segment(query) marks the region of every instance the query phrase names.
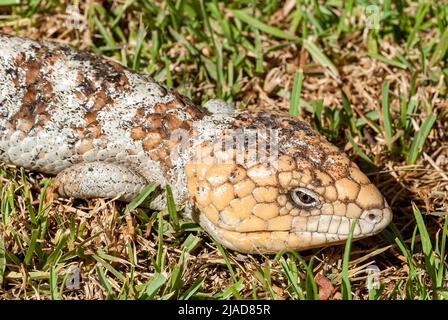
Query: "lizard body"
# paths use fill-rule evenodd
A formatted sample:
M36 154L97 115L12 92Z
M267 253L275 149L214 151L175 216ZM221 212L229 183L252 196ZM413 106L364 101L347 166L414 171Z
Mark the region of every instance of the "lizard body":
M28 169L56 175L56 190L61 196L81 198L118 198L123 201L130 201L152 180L163 190L168 183L172 188L175 201L210 234L227 247L246 253L273 253L283 250L300 250L343 242L347 237L351 223L356 220L354 239L379 233L391 220L393 214L380 192L348 157L307 124L282 114L233 110L221 102L212 100L203 108L196 106L187 98L155 81L145 74L134 72L110 60L65 46L0 34L0 161L14 164ZM159 192L151 200L150 207L160 210L166 207L165 192Z

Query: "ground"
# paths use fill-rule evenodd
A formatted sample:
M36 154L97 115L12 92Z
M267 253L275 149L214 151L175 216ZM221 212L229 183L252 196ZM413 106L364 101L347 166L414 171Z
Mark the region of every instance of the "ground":
M36 39L65 43L112 58L131 68L148 74L188 96L199 105L211 98L222 98L240 108L280 109L310 123L353 158L375 183L387 199L394 212L393 223L379 235L352 243L351 249L343 245L273 256L245 255L223 249L196 225L181 221L178 226L172 212L161 213L127 207L119 202L98 200L86 201L59 199L49 202L44 195L53 178L5 164L0 165L0 299L279 299L448 299L448 278L445 247L448 222L448 119L447 94L448 6L445 2L413 1L265 1L261 2L240 0L220 3L211 0L193 1L84 1L34 0L15 5L16 1L0 1L0 31ZM80 269L80 283L71 283L74 268ZM375 285L366 285L369 278Z

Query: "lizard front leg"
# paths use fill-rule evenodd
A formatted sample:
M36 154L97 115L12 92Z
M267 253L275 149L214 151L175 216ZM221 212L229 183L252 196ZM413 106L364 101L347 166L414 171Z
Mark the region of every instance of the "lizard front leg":
M122 201L128 202L135 198L148 182L140 175L129 168L122 165L98 161L96 162L79 163L62 170L56 177L54 189L60 196L77 198L81 199L102 198L116 198Z

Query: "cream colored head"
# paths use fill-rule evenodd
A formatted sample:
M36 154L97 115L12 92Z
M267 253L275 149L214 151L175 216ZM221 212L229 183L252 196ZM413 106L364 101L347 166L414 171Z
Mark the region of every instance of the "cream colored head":
M288 120L283 124L284 117L276 117L268 122L280 131L279 140L280 152L275 166L259 162L252 163L237 161L237 153L234 149L223 152L204 152L202 157L190 161L185 168L190 196L199 212L198 218L201 226L225 246L245 253L275 253L283 250L292 251L340 243L347 239L351 222L357 220L354 232L355 240L378 233L388 225L392 217L391 211L385 200L378 190L360 170L355 164L317 133L301 122ZM248 150L243 158L248 159Z

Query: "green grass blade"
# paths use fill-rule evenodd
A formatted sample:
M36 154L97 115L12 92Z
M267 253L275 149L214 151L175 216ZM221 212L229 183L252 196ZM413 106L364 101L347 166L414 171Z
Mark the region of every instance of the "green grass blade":
M185 265L184 253L182 253L177 264L173 267L172 266L170 277L167 291L169 291L177 293L181 290L183 286L182 275Z
M166 54L163 54L162 59L164 63L164 69L166 79L165 81L167 86L169 87L173 87L173 78L170 67L171 67L171 63Z
M396 295L398 291L402 285L404 281L403 279L402 279L398 281L391 292L387 298L387 300L394 300L396 297Z
M141 205L154 190L155 190L156 184L152 182L150 182L139 194L136 198L131 201L127 206L127 208L129 211L133 211L134 210Z
M123 283L127 282L126 281L126 279L124 275L118 271L111 265L104 260L96 254L92 254L92 257L98 262L107 270L114 275L117 279Z
M31 203L31 199L30 198L31 194L30 189L30 185L27 179L24 168L22 168L24 167L20 168L21 179L23 186L23 194L28 211L31 223L34 225L37 225L37 221L34 207Z
M373 58L377 60L385 63L391 66L396 67L402 69L406 69L408 68L406 64L399 62L383 56L379 54L375 53L369 53L369 55Z
M200 6L205 25L208 32L210 36L211 43L213 47L216 60L214 66L216 70L216 96L219 98L223 98L223 89L224 79L223 64L224 66L223 59L222 46L220 42L216 41L214 32L211 26L210 20L208 15L204 4L204 0L200 0Z
M431 58L430 63L432 65L434 65L444 58L443 57L446 55L448 48L448 28L445 28L445 30L438 43Z
M201 287L203 283L203 278L199 277L193 283L179 298L179 300L187 300L194 296L199 290Z
M356 153L365 161L370 165L373 167L374 166L374 162L366 155L354 140L350 132L347 131L346 136L350 143L353 147Z
M264 71L263 60L264 62L263 55L263 49L261 40L258 28L254 30L255 35L255 39L256 57L256 64L255 71L259 73L263 73Z
M192 235L194 234L189 234L182 245L182 249L186 251L184 252L190 252L194 250L199 244L201 240L199 237Z
M110 255L105 253L103 250L99 249L96 252L97 256L105 260L126 265L132 264L127 260Z
M162 272L164 268L165 254L164 256L163 243L164 243L163 238L163 234L164 222L162 212L159 212L157 216L158 218L158 227L157 231L158 235L158 243L156 259L156 265L155 267L158 272Z
M413 27L407 40L406 47L408 49L412 47L415 43L415 37L421 27L421 25L426 14L430 7L428 3L421 2L417 7L417 11L414 15L414 20Z
M140 67L140 63L142 48L146 35L146 32L143 23L140 23L140 24L136 41L136 45L134 53L134 57L132 65L132 69L137 71Z
M439 266L439 268L437 272L437 280L436 285L438 288L442 286L443 280L443 278L446 272L446 267L444 262L447 261L446 258L446 244L448 229L448 212L446 212L445 217L445 221L443 226L441 242L440 251L440 256L441 262ZM1 246L0 249L1 251ZM1 263L0 266L1 268ZM1 274L1 269L0 272Z
M14 184L10 183L7 187L2 190L2 195L1 199L0 204L1 222L4 227L8 224L10 215L14 212L14 198L15 198L13 185Z
M60 300L59 294L58 293L57 282L58 278L56 270L54 265L51 265L50 270L50 288L51 296L52 300Z
M215 299L223 300L227 300L231 297L233 296L238 299L239 293L244 287L244 279L240 279L239 281L233 284L214 296Z
M415 280L417 274L416 267L410 253L409 252L405 245L404 241L401 237L401 234L400 236L396 236L395 241L397 245L406 259L408 267L409 267L409 276L406 284L407 298L409 299L413 299L417 293L416 294L413 288L412 289L412 284Z
M290 106L289 113L290 115L295 117L299 114L300 100L301 91L303 78L303 71L297 71L294 77L294 81L291 96Z
M213 240L217 246L218 249L221 254L222 255L226 265L235 284L238 280L235 272L234 269L231 264L225 249L224 249L222 245L218 243L214 238Z
M0 288L3 287L3 283L5 274L6 266L6 258L5 249L3 241L3 236L0 230Z
M116 43L109 29L105 28L104 26L99 19L95 16L94 19L95 24L102 36L102 38L106 41L107 45L111 47L115 47L116 45Z
M167 207L168 213L169 213L170 221L171 222L173 226L175 231L178 231L180 228L178 217L178 213L177 212L176 207L171 188L168 184L167 186L166 184Z
M392 118L390 111L389 100L389 88L390 84L388 81L384 81L382 87L382 97L381 101L382 107L382 116L385 135L387 145L390 147L393 135Z
M257 278L261 283L262 284L264 289L270 296L272 300L276 300L276 295L272 287L271 276L271 270L268 259L266 260L263 266L260 267L261 271L257 270L255 274Z
M113 290L107 277L102 267L98 266L97 265L96 270L97 274L100 281L102 285L106 290L107 292L107 296L109 297L113 294Z
M348 273L348 269L350 257L351 245L353 237L353 233L356 225L358 222L356 218L351 224L347 240L345 246L343 258L342 271L342 299L346 300L350 300L352 299L352 295L350 282Z
M351 130L356 134L360 133L359 132L356 126L356 120L353 114L352 108L348 97L345 91L341 89L342 105L344 110L348 118L348 122L349 120Z
M331 76L335 78L339 78L339 73L336 67L335 66L330 60L316 44L307 39L306 39L303 44L305 49L309 52L313 59L318 63L329 70Z
M48 270L48 267L52 265L56 265L59 261L62 256L63 251L67 242L67 236L63 234L64 235L61 235L55 247L52 252L48 257L43 268L43 270Z
M433 287L436 288L437 280L437 276L435 266L435 256L432 245L430 236L426 227L421 213L417 206L413 203L412 205L415 219L420 235L423 251L425 258L425 268L430 276L433 284Z
M278 28L270 26L255 18L249 15L245 11L239 10L231 10L235 17L244 22L252 27L260 30L272 36L282 39L290 40L295 41L300 43L301 39L282 30Z
M31 239L29 245L24 261L25 265L29 265L31 259L33 254L36 247L36 242L39 235L39 230L35 229L33 229Z
M20 5L20 0L0 0L0 6L7 6Z
M294 270L295 264L295 260L293 255L288 255L288 260L290 263L286 262L283 258L280 261L280 263L292 288L296 298L303 300L305 299L304 295L297 281L299 277L296 268Z
M319 300L318 286L317 285L314 278L313 271L312 273L313 267L314 258L313 256L307 265L305 263L306 269L306 285L305 283L306 290L306 294L307 300Z
M148 283L147 283L145 291L145 296L144 294L145 299L149 300L153 299L160 289L164 284L166 279L165 276L159 273L156 273Z
M426 118L419 131L415 135L412 141L411 147L407 159L407 164L414 164L417 160L423 149L424 144L436 120L436 115L432 114L427 118Z

